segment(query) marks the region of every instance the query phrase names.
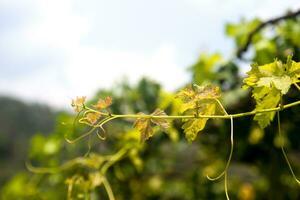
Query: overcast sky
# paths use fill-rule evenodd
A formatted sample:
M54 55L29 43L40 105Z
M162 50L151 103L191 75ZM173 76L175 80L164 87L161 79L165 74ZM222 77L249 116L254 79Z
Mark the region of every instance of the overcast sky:
M140 0L16 0L0 0L0 94L13 95L29 101L41 101L62 108L68 107L71 98L83 95L92 96L95 91L100 88L108 88L126 76L130 82L134 83L143 76L147 76L163 84L167 90L172 90L189 81L189 77L186 68L195 62L201 52L213 52L217 51L228 56L232 53L233 47L231 41L224 36L224 24L228 22L237 22L243 16L249 19L258 16L264 19L283 14L288 8L295 9L300 7L300 0L154 0L148 1Z

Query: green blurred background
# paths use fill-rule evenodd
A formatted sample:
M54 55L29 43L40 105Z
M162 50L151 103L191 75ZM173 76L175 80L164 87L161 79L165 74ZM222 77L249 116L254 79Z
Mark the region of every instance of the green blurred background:
M125 148L125 155L110 167L106 174L116 198L120 200L159 199L167 200L218 199L225 199L223 181L212 182L206 179L207 174L216 174L224 168L230 145L229 136L230 124L228 120L210 120L206 129L191 144L185 140L180 121L175 120L167 133L156 130L155 136L143 144L139 142L139 133L133 129L132 120L115 120L105 126L108 136L105 141L99 140L95 134L75 144L68 144L64 139L65 133L74 137L82 133L83 127L78 126L75 132L72 128L74 113L35 103L26 103L12 97L1 96L0 104L0 198L4 200L19 199L67 199L68 194L71 199L108 199L99 177L99 166L106 155L113 155ZM284 143L288 151L296 173L300 175L300 126L300 107L294 107L282 112L281 119L284 140L279 139L275 120L266 130L261 130L251 116L234 120L235 149L229 171L229 193L232 199L250 200L255 199L300 199L300 188L292 178L280 150L280 144ZM277 58L284 61L288 55L293 55L293 60L300 62L300 16L267 26L255 34L249 48L240 58L236 56L237 50L244 46L250 32L264 21L258 18L243 19L236 23L225 24L226 36L235 43L231 56L224 56L220 53L202 53L192 66L188 66L189 80L181 88L191 83L201 84L212 83L219 85L223 92L222 102L229 113L245 112L255 108L250 92L241 89L244 72L240 68L251 63L265 64ZM110 112L122 114L143 112L150 113L159 107L170 114L178 114L178 103L173 93L169 92L159 83L144 76L135 85L125 80L113 85L108 89L99 89L89 102L91 104L101 97L112 96L113 102ZM34 166L47 167L57 167L79 156L83 161L52 174L38 174L29 172L25 167L25 161L30 160ZM299 100L300 93L293 87L283 102L287 103ZM72 195L68 193L68 188L73 180ZM171 71L163 76L173 76ZM87 156L89 145L91 149Z

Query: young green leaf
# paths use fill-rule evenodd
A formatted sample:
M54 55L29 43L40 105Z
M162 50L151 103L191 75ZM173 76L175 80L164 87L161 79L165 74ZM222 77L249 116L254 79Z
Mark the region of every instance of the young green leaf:
M196 115L194 116L203 115L214 115L216 111L219 107L217 99L221 96L219 87L210 85L203 86L199 86L194 84L194 85L183 89L177 94L177 98L181 99L183 103L181 110L185 115ZM194 140L197 136L199 132L203 130L207 122L208 118L195 118L191 119L186 119L182 120L184 123L182 127L184 130L186 138L190 142Z
M279 91L275 88L267 88L263 87L261 88L254 88L253 93L253 95L256 100L256 106L255 110L260 110L277 107L277 106L280 101L281 95ZM273 119L275 115L275 112L266 112L264 113L259 113L254 116L254 120L257 121L261 128L264 128L268 126Z
M277 107L280 101L281 96L286 94L289 90L292 84L295 84L299 82L300 72L300 63L297 63L291 60L291 57L288 57L287 62L283 63L277 60L271 63L259 66L253 64L251 70L247 74L249 75L244 80L243 88L246 89L252 86L252 95L256 101L256 106L255 110L259 110ZM264 128L270 124L274 117L275 112L271 112L267 113L259 113L255 115L254 120L258 121L259 125Z

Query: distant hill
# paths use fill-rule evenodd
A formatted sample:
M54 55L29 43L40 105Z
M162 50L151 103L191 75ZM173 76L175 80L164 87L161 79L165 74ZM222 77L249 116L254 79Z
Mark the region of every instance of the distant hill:
M57 114L53 109L46 105L39 104L35 103L25 103L20 100L10 97L4 96L0 96L0 170L0 185L6 177L9 177L15 170L24 168L24 161L26 157L28 143L31 136L36 133L39 132L47 134L54 130L55 118Z

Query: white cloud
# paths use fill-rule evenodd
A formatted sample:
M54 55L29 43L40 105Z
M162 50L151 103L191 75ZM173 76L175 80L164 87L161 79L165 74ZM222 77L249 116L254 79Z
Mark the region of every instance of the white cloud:
M46 1L29 1L34 8L37 18L23 27L9 39L6 43L15 46L14 38L21 38L23 43L17 53L26 56L30 52L39 51L39 49L57 49L60 53L62 61L61 65L57 65L45 64L38 69L25 76L13 81L6 80L2 80L0 90L7 93L16 94L26 99L38 101L44 101L56 106L63 106L68 105L70 98L80 95L92 95L98 89L104 87L109 88L118 80L127 77L131 83L136 83L142 76L146 76L162 83L168 89L174 89L187 81L187 76L183 69L179 67L176 62L177 52L176 46L172 44L162 44L153 51L148 53L136 52L114 49L104 49L98 46L88 45L81 44L81 40L89 31L89 25L87 19L74 13L71 0L63 1L58 0Z
M19 96L32 100L41 100L62 107L68 106L70 99L79 95L86 95L91 96L98 89L102 87L109 88L117 81L126 76L132 84L143 76L147 76L162 83L169 91L187 82L189 77L184 68L186 64L190 64L193 56L188 57L191 53L197 59L199 47L203 45L221 49L227 45L220 27L227 20L234 21L241 15L251 16L258 15L264 17L274 16L274 13L282 14L289 5L299 4L296 0L276 1L271 0L263 1L208 0L170 1L173 5L165 9L170 2L159 3L159 1L148 3L144 14L144 4L139 1L134 2L133 5L139 4L137 8L122 2L126 7L117 6L116 2L110 4L105 1L78 1L77 7L73 5L74 1L70 0L1 0L0 6L8 9L13 6L19 12L22 24L12 30L1 34L0 43L5 56L21 61L11 65L18 65L11 77L0 80L0 91ZM90 40L98 40L96 44L86 42L91 34L95 37ZM87 5L85 12L80 12L80 4ZM98 3L93 10L93 14L89 17L88 10ZM106 9L117 9L118 16ZM148 50L138 43L147 44ZM41 55L43 61L35 61ZM99 13L98 6L105 12ZM156 15L152 15L152 11L157 11ZM101 31L108 31L101 36ZM28 69L28 73L21 74ZM130 48L131 44L136 48ZM126 40L123 45L119 45Z
M92 47L81 47L71 53L70 54L66 65L65 72L68 78L68 81L73 85L77 87L78 91L82 92L82 91L90 89L96 89L100 87L108 87L112 85L114 81L119 79L124 76L128 77L130 81L134 83L143 76L148 76L155 80L163 83L167 89L174 89L181 84L188 80L183 76L184 72L176 63L176 50L174 46L170 45L162 45L153 52L149 54L145 54L133 52L121 51L103 50Z
M62 0L40 1L36 0L34 9L38 11L37 15L37 19L27 26L23 34L32 45L58 48L71 49L79 45L81 38L89 31L89 27L88 20L81 16L74 14L72 7L72 1L68 0L60 1Z
M172 90L188 81L188 77L184 70L176 64L176 50L174 46L170 45L163 45L153 52L147 55L123 51L111 51L103 50L93 47L79 47L66 55L66 61L64 66L60 69L55 66L48 66L41 68L27 76L18 79L11 82L7 80L0 81L0 90L10 94L17 94L28 100L49 102L52 105L60 107L67 107L71 98L82 95L86 95L90 97L100 88L110 88L118 80L127 77L130 82L134 84L142 77L146 76L163 84L167 90ZM58 70L52 70L56 67Z

